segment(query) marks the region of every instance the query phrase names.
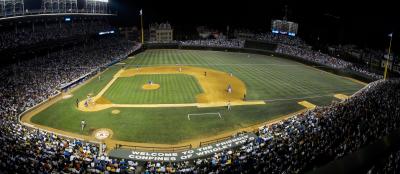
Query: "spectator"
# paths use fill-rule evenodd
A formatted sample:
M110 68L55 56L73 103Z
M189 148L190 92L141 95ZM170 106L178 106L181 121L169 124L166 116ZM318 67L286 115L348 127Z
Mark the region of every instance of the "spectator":
M244 42L243 40L233 39L229 40L221 39L212 39L208 40L195 40L181 41L180 44L184 46L195 46L210 47L214 47L231 48L243 48L244 46Z
M249 141L240 147L216 153L211 156L193 160L173 163L147 161L142 167L137 161L110 158L100 150L100 145L62 137L40 130L27 128L18 122L18 115L28 109L56 94L59 86L91 72L111 62L119 60L140 47L124 40L112 37L107 37L99 40L93 40L84 47L76 47L70 50L55 52L43 57L36 58L13 65L8 65L1 69L0 104L0 171L12 173L135 173L138 168L143 168L144 173L296 173L303 172L312 167L318 162L332 160L358 150L362 147L400 128L400 79L380 80L370 84L342 103L334 103L329 106L321 107L299 114L275 124L262 126L256 133L257 139ZM316 53L312 53L289 46L284 46L279 49L305 57L316 62L325 63L337 68L344 68L352 65L337 59ZM398 162L399 156L397 152L389 157L387 167L381 170L395 173L399 171ZM206 41L207 45L225 45L238 46L235 44L222 42ZM323 56L322 60L316 60Z

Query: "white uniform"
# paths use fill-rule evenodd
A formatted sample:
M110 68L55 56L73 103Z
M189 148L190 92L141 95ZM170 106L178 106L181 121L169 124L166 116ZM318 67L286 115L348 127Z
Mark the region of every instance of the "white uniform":
M82 120L81 123L81 131L83 131L86 124L84 120Z

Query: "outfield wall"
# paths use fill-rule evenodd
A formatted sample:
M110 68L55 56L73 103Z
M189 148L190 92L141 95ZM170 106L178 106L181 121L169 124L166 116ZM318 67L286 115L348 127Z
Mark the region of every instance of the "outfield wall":
M246 40L245 43L244 47L246 48L255 49L267 50L272 51L276 50L277 46L277 44L268 42L267 41L251 40Z
M175 43L145 43L143 46L144 49L178 49L179 47L179 43L177 42Z

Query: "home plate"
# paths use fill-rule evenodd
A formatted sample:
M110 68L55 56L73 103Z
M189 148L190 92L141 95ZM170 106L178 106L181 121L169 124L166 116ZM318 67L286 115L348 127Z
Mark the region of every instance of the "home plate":
M113 133L112 130L105 128L100 128L102 129L98 129L93 133L95 138L99 140L103 140L108 138L112 136Z

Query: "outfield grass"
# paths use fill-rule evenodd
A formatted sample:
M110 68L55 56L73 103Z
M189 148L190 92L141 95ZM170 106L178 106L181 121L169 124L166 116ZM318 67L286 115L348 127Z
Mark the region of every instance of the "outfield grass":
M173 50L150 50L136 56L134 59L129 59L124 62L134 66L172 65L181 64L204 67L232 73L245 82L247 89L247 98L255 100L265 100L299 98L303 97L327 95L334 93L352 93L364 86L342 77L310 67L294 61L280 58L262 55L242 53L236 53L212 51Z
M196 79L192 76L183 74L151 74L147 75L136 75L132 77L119 77L102 96L109 100L113 103L120 104L154 104L177 103L196 103L196 95L202 93L202 90ZM156 90L146 90L142 89L142 86L147 83L150 79L155 83L160 85L160 88Z
M268 100L267 104L258 106L235 106L231 112L227 112L225 108L199 108L193 107L177 108L112 108L96 112L81 112L75 108L75 99L84 100L89 93L97 94L112 78L115 73L120 69L122 65L115 65L102 74L101 80L95 79L73 92L73 98L62 100L33 117L32 122L80 134L80 120L85 119L89 128L109 128L113 130L115 139L128 141L158 143L175 143L193 138L212 136L224 131L233 130L269 120L283 115L297 111L304 108L296 103L305 100L317 105L327 105L334 99L333 94L340 93L350 95L364 86L343 77L326 72L289 60L275 57L260 55L237 53L206 51L176 50L148 50L124 61L126 67L165 65L183 64L214 69L226 72L231 72L245 83L247 87L247 95L249 99ZM182 89L172 91L168 90L161 94L155 94L147 95L145 91L134 92L141 84L149 79L144 76L135 78L119 79L110 87L114 89L106 92L105 96L114 103L173 102L192 102L195 94L201 92L198 83L184 77L171 77L168 75L159 77L161 82L160 93L163 86L167 88L171 85L163 85L164 83L182 87ZM187 113L208 113L210 112L221 112L223 119L212 117L194 117L188 120ZM171 101L157 101L157 95L171 95ZM118 115L114 115L110 112L114 109L122 111ZM88 128L81 134L89 134ZM189 90L182 95L181 90Z

